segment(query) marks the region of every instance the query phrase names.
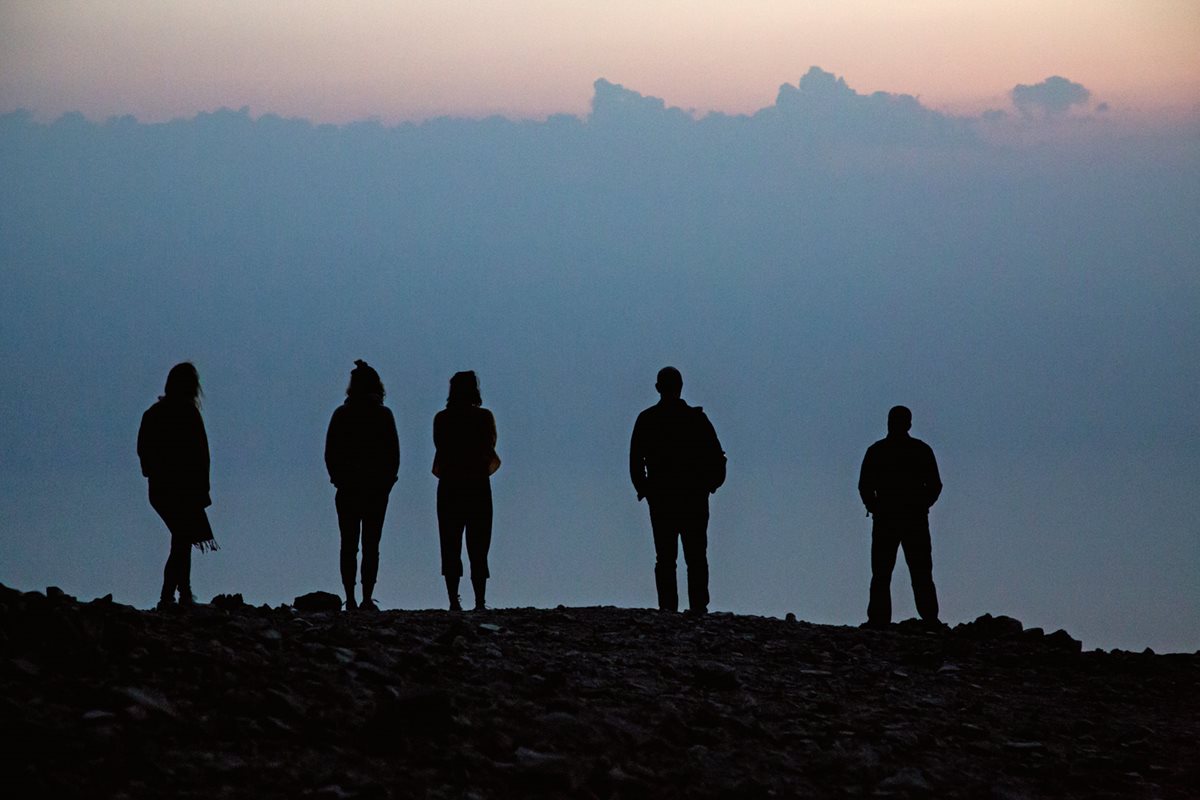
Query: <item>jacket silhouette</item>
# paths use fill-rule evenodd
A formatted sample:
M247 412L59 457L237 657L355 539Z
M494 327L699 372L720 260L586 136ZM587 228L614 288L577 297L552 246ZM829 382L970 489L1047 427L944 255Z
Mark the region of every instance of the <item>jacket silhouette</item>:
M725 475L725 458L715 430L701 406L689 406L682 398L664 398L658 403L642 411L636 419L630 445L630 476L639 500L666 492L701 491L712 494L722 485Z
M326 436L325 461L331 482L335 487L359 490L388 490L397 481L400 455L397 431L393 413L384 405L382 396L377 394L350 396L333 413Z
M163 396L143 414L139 430L137 447L142 473L147 479L151 501L186 507L206 508L211 505L210 486L210 458L207 437L201 414L194 401L183 398Z

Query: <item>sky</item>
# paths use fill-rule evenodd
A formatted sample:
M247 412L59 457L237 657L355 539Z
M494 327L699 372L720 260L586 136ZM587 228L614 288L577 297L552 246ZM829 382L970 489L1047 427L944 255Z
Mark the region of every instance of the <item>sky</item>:
M324 432L357 357L378 367L398 421L403 461L385 527L377 596L385 608L441 607L430 427L454 371L476 369L500 432L490 601L497 606L654 605L653 550L646 510L627 481L627 442L636 413L655 401L654 374L667 363L682 369L685 400L705 407L729 456L729 481L711 500L712 609L855 625L865 618L871 528L854 488L863 451L884 434L887 408L901 402L914 410L913 434L933 446L947 487L932 514L935 577L948 623L1001 612L1048 631L1063 627L1090 647L1192 651L1200 647L1200 541L1194 489L1200 477L1200 231L1200 119L1176 37L1195 26L1189 3L1105 4L1050 4L1051 13L993 25L959 20L962 39L987 31L997 55L964 72L945 69L948 44L923 25L943 4L894 4L804 5L786 65L761 64L780 39L786 5L749 3L763 16L719 23L671 3L605 4L607 16L571 17L572 4L472 4L497 18L467 17L456 4L422 5L388 29L383 4L318 24L313 5L207 4L205 17L179 21L190 4L5 4L0 60L0 468L0 583L153 605L169 540L147 500L134 449L138 422L176 361L198 365L213 459L213 523L222 551L194 557L193 584L202 600L224 591L274 605L313 589L338 590L336 513L322 458ZM914 614L903 564L892 581L897 619ZM394 72L372 44L396 29ZM724 61L725 83L692 68L705 58ZM1127 42L1107 32L1119 23L1145 34Z
M0 112L26 108L46 119L77 110L94 119L130 113L145 121L161 121L226 106L332 123L374 117L390 123L447 115L536 117L586 112L591 82L598 77L633 87L685 109L746 113L768 105L781 82L794 82L813 63L835 72L864 90L919 94L926 105L943 111L978 112L1003 102L1012 86L1062 74L1086 85L1114 107L1142 111L1171 107L1189 109L1200 102L1200 6L1192 0L1012 0L1005 2L945 0L606 0L600 3L565 0L373 0L332 4L315 0L220 0L202 3L125 0L64 1L4 0L0 8Z

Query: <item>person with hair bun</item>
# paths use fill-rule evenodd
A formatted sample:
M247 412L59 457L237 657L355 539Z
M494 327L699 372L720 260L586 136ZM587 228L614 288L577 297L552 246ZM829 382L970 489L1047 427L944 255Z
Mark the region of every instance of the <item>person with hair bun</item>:
M399 442L393 413L383 404L385 391L378 373L363 360L356 360L343 404L334 411L328 428L325 449L325 461L331 482L336 488L335 502L340 533L340 570L345 596L345 610L377 611L378 607L372 596L378 574L379 546L390 492L398 477L399 459ZM355 597L355 581L360 537L362 544L362 562L361 569L362 599L360 604Z
M438 477L437 504L442 571L448 595L450 611L462 611L458 589L463 570L461 555L464 533L477 612L486 609L486 583L490 574L487 561L492 531L493 512L490 477L501 465L495 450L497 435L494 417L482 404L478 378L472 370L455 373L450 380L446 408L434 415L433 436L436 451L432 471Z
M158 605L160 611L174 606L177 591L179 606L192 606L195 602L191 587L190 572L192 546L203 552L219 550L205 510L211 503L209 477L210 459L205 427L199 410L201 390L197 369L189 362L181 362L169 371L163 395L143 414L137 438L137 450L143 475L148 478L149 503L163 520L171 534L171 544Z

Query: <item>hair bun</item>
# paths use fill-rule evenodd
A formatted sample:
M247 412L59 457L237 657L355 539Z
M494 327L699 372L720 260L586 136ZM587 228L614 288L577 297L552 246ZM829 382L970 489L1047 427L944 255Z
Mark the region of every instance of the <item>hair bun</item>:
M357 368L365 368L369 366L364 360L360 359L355 359L354 363Z

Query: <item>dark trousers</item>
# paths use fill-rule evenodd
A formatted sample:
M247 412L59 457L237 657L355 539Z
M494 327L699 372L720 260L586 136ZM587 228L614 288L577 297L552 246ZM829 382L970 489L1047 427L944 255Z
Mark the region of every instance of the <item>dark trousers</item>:
M709 576L707 557L708 492L668 493L664 492L648 498L650 516L656 553L655 576L659 608L666 611L678 611L678 595L676 574L678 547L681 542L686 566L689 608L694 611L707 611L709 600L708 582Z
M472 580L489 578L488 557L492 533L493 509L489 477L470 479L441 478L437 491L437 511L441 552L442 575L448 577L461 577L464 571L461 556L464 534Z
M389 496L390 489L371 490L339 488L334 496L341 539L340 556L340 569L342 581L348 598L353 594L357 569L357 559L360 537L362 544L362 563L361 574L364 599L370 599L376 582L379 559L379 547Z
M880 519L877 515L873 523L871 556L872 574L868 612L868 622L879 624L889 623L891 619L890 583L899 547L903 547L906 562L909 570L916 607L921 618L928 621L937 621L939 612L936 590L932 577L931 541L927 515Z
M164 579L160 597L166 600L173 599L177 589L182 597L191 591L190 577L191 549L194 543L211 538L211 527L205 509L201 507L187 507L152 497L151 505L163 520L171 534L170 551L163 572Z

